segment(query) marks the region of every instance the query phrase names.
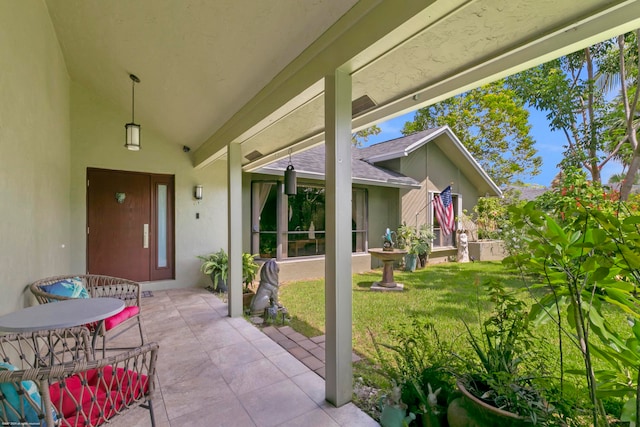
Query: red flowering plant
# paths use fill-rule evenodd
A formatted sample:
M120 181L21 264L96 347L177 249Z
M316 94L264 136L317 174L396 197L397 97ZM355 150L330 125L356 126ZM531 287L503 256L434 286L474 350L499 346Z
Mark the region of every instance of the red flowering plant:
M550 215L561 223L570 222L578 209L583 208L616 215L627 215L619 210L619 202L620 196L619 191L589 180L583 169L570 167L564 170L560 179L556 182L552 191L545 193L536 199L536 207ZM626 205L629 210L637 212L638 202Z

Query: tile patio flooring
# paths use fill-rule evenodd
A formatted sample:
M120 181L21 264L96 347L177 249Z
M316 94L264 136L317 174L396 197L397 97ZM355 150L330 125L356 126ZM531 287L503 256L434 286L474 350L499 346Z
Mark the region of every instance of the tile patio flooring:
M153 402L157 427L210 426L378 426L376 422L351 403L337 408L324 401L324 380L315 372L254 326L242 318L228 318L226 305L216 296L203 289L191 289L153 291L153 297L142 299L143 326L147 341L157 341L160 345L157 369L157 391ZM117 426L151 426L148 410L137 408L110 425ZM135 335L126 334L122 341L135 340Z

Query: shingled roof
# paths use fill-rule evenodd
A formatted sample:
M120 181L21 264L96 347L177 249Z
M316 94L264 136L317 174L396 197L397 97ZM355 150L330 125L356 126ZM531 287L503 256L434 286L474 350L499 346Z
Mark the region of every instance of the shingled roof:
M352 147L352 179L353 183L403 188L420 188L419 181L395 171L377 165L378 162L407 156L424 145L444 134L449 138L436 143L455 164L472 175L470 179L477 183L482 182L482 192L499 196L502 194L500 190L462 144L448 126L442 126L368 146L363 148ZM325 170L325 151L324 146L320 145L291 156L291 161L299 177L320 180L324 180ZM275 175L282 175L289 162L289 157L284 157L253 172Z
M360 149L354 147L352 150L352 179L354 183L405 188L419 188L420 184L415 180L400 173L384 168L370 164L365 161L361 160ZM320 145L299 153L292 155L291 161L299 177L324 180L325 170L325 152L324 145ZM278 160L256 171L256 173L275 174L282 175L289 163L288 157Z

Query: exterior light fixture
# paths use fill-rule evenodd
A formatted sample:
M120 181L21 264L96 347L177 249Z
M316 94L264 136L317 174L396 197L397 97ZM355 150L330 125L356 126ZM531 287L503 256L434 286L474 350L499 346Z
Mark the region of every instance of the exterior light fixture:
M284 178L285 194L288 195L297 195L297 190L296 173L291 161L291 154L292 150L290 147L289 152L289 163L286 169L284 174Z
M139 78L133 74L130 74L130 78L132 81L132 122L125 124L126 136L125 147L130 150L135 151L139 151L141 147L140 142L140 132L141 126L135 123L134 116L134 107L135 84L140 82Z
M203 186L201 185L196 185L194 188L194 198L197 200L202 200L203 198Z

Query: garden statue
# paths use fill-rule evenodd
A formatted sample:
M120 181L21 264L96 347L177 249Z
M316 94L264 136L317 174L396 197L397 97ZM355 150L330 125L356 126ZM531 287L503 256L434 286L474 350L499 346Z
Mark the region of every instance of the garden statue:
M269 259L262 267L260 271L260 279L259 286L250 304L250 310L253 315L262 315L265 311L273 303L280 307L282 307L278 300L279 278L279 267L274 259Z
M468 241L468 237L466 233L466 230L462 230L459 236L458 249L458 253L457 262L470 262L469 256Z
M394 247L394 242L392 237L392 233L394 233L388 228L386 228L386 232L385 233L382 237L383 237L383 250L386 251L393 251Z

